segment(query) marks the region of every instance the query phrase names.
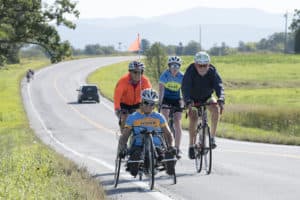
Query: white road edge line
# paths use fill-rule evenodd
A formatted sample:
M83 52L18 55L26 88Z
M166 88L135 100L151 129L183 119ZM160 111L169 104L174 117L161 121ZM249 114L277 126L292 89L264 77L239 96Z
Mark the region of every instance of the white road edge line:
M114 166L110 164L103 160L90 156L83 154L74 150L58 140L59 139L55 138L51 130L48 129L45 124L37 110L34 105L32 100L31 95L30 84L27 84L27 91L30 104L37 118L40 122L43 128L53 140L63 148L66 150L79 157L84 157L95 162L96 162L114 172L115 168ZM142 182L131 182L141 188L145 191L149 192L150 195L159 200L175 200L168 196L158 191L152 191L148 189L147 190L148 185ZM120 175L122 174L119 175L125 178L129 178L129 175ZM38 74L37 72L36 76Z

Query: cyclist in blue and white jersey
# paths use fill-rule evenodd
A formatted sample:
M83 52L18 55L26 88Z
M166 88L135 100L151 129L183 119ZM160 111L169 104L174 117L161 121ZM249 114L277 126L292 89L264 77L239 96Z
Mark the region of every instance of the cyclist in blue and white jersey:
M180 57L176 56L170 56L168 59L168 68L161 75L159 81L159 103L160 107L167 106L172 106L176 108L174 115L174 119L175 141L175 146L178 150L178 158L182 157L181 156L180 145L182 132L182 128L181 123L183 103L181 96L181 85L183 78L183 74L180 70L181 64L182 62ZM161 109L161 112L165 117L168 122L169 115L170 109Z
M126 121L124 129L119 141L118 151L120 156L125 156L120 154L126 149L127 142L130 135L133 134L131 145L129 153L131 160L139 160L142 150L142 138L141 131L146 129L150 132L155 130L157 134L163 132L163 135L169 148L169 150L176 152L176 150L173 144L173 136L163 115L157 112L153 111L158 101L158 95L156 91L152 89L144 89L141 95L142 101L140 106L140 110L133 113L129 115ZM136 176L138 172L138 163L128 163L127 167L130 172L133 176ZM155 147L159 150L162 145L161 137L153 135L153 140ZM168 174L168 168L167 171Z

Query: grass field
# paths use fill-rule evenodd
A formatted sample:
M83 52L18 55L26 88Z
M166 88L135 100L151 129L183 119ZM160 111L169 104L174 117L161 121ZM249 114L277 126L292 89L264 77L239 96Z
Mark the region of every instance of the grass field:
M90 177L85 169L77 166L68 160L59 155L41 143L30 128L24 111L20 93L20 81L28 68L36 69L50 64L47 60L38 61L34 60L23 60L20 65L9 65L8 67L0 69L0 162L0 199L94 199L104 199L104 191L100 189L99 184Z
M212 62L217 68L224 82L226 93L226 109L221 121L218 131L218 136L243 140L247 140L261 142L300 145L300 100L300 55L268 54L241 54L228 56L212 57ZM128 62L124 62L99 69L89 77L88 81L98 84L102 93L111 100L112 98L115 85L120 76L126 72ZM181 69L184 72L188 65L193 62L193 57L183 57L183 65ZM182 126L187 127L187 122L184 118ZM156 87L157 83L151 82Z

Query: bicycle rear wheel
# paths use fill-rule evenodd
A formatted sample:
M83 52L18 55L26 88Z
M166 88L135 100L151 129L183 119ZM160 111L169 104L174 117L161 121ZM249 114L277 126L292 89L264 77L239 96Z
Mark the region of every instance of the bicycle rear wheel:
M212 151L211 142L210 144L211 137L210 130L208 126L206 126L204 133L205 134L204 141L204 146L203 151L204 149L203 155L204 165L206 173L206 174L210 174L211 173L212 163Z
M169 120L169 124L168 124L172 134L173 134L174 140L175 138L175 133L174 124L172 120Z
M117 155L117 157L115 161L115 167L114 182L114 186L116 189L118 184L120 172L121 163L122 159Z
M147 171L149 178L149 186L150 190L153 190L154 186L155 178L155 167L154 154L153 141L151 136L148 136L146 142L146 154L145 159L147 159L148 160L144 162L147 163Z
M197 173L200 173L202 169L203 159L202 149L203 139L204 139L203 137L203 133L201 128L199 128L196 137L195 149L194 147L195 155L195 165Z

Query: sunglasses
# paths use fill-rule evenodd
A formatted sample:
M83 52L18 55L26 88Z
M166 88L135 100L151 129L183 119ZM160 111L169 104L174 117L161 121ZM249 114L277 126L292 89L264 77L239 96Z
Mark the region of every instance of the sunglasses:
M205 68L209 66L208 64L197 64L197 67L200 68Z
M155 102L153 102L143 101L143 105L147 106L151 106L151 107L155 105Z
M136 74L143 74L143 71L130 71L131 73Z
M169 65L169 67L175 69L179 69L180 67L180 65L176 64L173 64Z

